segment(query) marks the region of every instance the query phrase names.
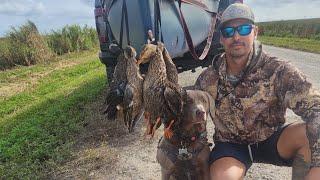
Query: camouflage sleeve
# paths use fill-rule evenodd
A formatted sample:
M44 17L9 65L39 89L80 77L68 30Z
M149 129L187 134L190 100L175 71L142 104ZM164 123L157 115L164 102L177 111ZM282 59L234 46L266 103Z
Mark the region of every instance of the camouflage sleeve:
M279 95L283 100L284 105L294 111L298 115L306 122L307 131L307 135L311 151L311 167L320 167L320 93L312 89L311 83L307 80L305 75L301 73L298 69L289 64L285 64L280 72L279 70L278 83L280 84L277 90Z
M218 75L214 69L210 66L200 74L196 81L195 86L194 84L194 89L206 91L207 92L215 99L217 92Z

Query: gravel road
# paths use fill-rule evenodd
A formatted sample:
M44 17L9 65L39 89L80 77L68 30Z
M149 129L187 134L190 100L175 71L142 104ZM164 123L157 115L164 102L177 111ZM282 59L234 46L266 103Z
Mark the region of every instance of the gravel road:
M133 134L128 134L122 124L118 122L114 122L106 121L101 115L97 107L102 105L104 97L101 97L101 101L86 108L91 113L88 117L89 124L87 128L87 132L84 132L79 141L78 146L74 154L74 159L61 168L59 172L53 174L54 179L135 179L143 179L147 180L154 179L161 179L160 174L160 166L155 162L157 142L160 137L161 129L156 134L154 140L147 140L143 138L143 133L145 129L143 122L139 122L137 129ZM292 62L295 65L308 76L316 89L320 89L320 71L318 70L320 62L320 54L314 54L268 46L264 46L265 51L273 55ZM245 179L250 180L264 179L267 180L287 180L291 179L291 168L262 164L254 164L249 170ZM182 86L186 86L193 85L197 77L203 69L198 68L195 73L186 72L179 74L179 80ZM287 111L287 118L289 122L300 120L300 118L296 116L290 111ZM209 134L212 134L212 123L208 123Z

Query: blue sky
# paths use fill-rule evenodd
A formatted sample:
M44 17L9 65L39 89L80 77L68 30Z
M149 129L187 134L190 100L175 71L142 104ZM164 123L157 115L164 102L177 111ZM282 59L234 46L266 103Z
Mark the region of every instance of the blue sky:
M94 17L93 12L94 0L13 0L0 0L0 36L2 36L9 31L11 26L16 27L25 23L28 19L34 22L42 33L47 33L54 29L58 29L68 24L78 24L82 25L86 24L90 26L95 27ZM285 20L288 19L299 19L303 18L320 17L320 0L244 0L244 2L250 5L255 13L257 21Z

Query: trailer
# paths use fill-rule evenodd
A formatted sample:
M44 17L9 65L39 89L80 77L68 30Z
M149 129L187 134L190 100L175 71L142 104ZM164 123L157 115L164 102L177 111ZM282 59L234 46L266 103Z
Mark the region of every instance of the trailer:
M96 24L96 28L99 39L100 47L99 57L102 63L106 65L107 78L111 80L114 68L117 62L116 59L122 48L128 45L134 46L138 54L145 43L153 43L159 41L163 42L177 67L178 73L189 70L195 70L198 66L206 67L210 65L214 56L222 50L219 40L219 34L216 29L219 23L219 18L224 9L233 3L243 1L227 0L95 0L95 7L94 11ZM147 65L141 65L141 72L146 71Z

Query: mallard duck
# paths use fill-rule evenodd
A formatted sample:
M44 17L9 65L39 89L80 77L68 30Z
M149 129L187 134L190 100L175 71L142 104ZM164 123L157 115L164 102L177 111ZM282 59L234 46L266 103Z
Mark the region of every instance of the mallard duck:
M112 81L110 83L109 90L106 97L106 103L105 101L106 107L104 111L104 114L106 114L108 119L113 121L116 117L117 110L120 108L123 101L124 93L127 82L127 77L126 73L127 65L127 60L125 56L124 51L122 51L119 55L117 59L117 63L114 70L113 77Z
M160 48L163 48L162 55L165 63L166 69L167 79L171 82L175 84L178 84L178 72L176 67L172 59L167 50L164 46L164 44L159 42L158 45L163 47ZM141 54L140 52L140 57L139 59L143 57L145 59L146 59L153 56L155 54L157 47L157 45L151 44L146 44L142 49ZM146 62L141 62L146 60L139 60L139 63L139 64L144 63L148 63Z
M125 124L128 128L129 132L132 132L135 125L137 121L139 121L142 117L144 111L143 104L142 92L143 88L143 78L140 73L139 68L137 64L136 58L136 52L134 48L130 46L128 46L124 51L125 59L127 59L127 66L126 70L127 82L126 87L124 92L123 105L124 120Z
M138 64L143 63L149 62L149 66L145 78L143 85L143 96L145 111L145 119L147 123L147 129L146 134L153 137L156 129L160 127L162 121L165 126L165 131L164 135L169 138L171 137L173 133L171 129L174 124L179 124L179 117L181 116L183 105L183 91L181 87L177 84L177 78L174 76L170 76L169 80L168 69L163 54L164 51L166 51L164 46L162 43L158 43L158 45L146 44L142 49L141 53L139 57ZM174 70L171 67L170 70ZM177 71L175 76L177 77Z

